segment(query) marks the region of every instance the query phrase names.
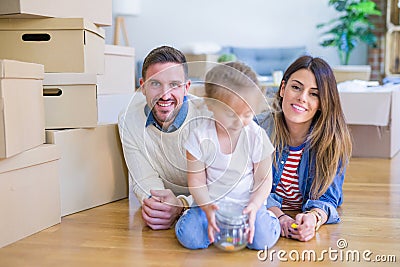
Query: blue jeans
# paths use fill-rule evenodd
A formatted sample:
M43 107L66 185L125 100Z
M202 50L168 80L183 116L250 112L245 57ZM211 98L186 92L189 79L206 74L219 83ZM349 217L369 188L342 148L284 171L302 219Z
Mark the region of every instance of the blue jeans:
M210 244L208 237L208 222L204 211L199 207L193 207L185 213L178 221L175 226L175 231L178 241L185 247L189 249L202 249L207 248ZM257 212L255 223L255 231L253 241L253 243L246 246L250 249L259 250L265 249L265 247L271 248L277 241L280 235L280 225L279 221L276 217L271 215L264 205Z

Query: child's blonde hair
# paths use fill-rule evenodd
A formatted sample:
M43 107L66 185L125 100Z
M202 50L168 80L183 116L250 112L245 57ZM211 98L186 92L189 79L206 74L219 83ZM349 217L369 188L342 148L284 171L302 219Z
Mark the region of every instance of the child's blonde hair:
M229 62L217 65L207 72L205 79L205 97L212 99L216 99L223 102L230 100L234 96L239 97L244 101L248 102L242 98L242 94L244 90L253 92L254 89L254 94L261 93L261 90L259 89L257 75L249 66L244 63L235 61L237 62Z

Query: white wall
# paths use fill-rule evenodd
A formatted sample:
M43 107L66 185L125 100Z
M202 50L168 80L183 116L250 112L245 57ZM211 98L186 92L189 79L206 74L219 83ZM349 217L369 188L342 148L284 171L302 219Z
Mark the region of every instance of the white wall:
M337 55L335 48L324 48L319 45L321 31L316 29L316 25L337 16L336 12L333 7L328 7L328 0L195 0L141 0L141 12L138 17L125 17L130 44L136 49L136 59L142 59L151 49L164 44L171 45L178 48L182 48L189 43L198 42L212 42L222 45L231 45L247 47L269 47L306 46L308 51L313 55L322 57L332 65L340 64ZM361 45L353 53L350 60L350 64L366 64L367 60L366 45ZM112 43L113 30L110 26L106 31L106 43Z

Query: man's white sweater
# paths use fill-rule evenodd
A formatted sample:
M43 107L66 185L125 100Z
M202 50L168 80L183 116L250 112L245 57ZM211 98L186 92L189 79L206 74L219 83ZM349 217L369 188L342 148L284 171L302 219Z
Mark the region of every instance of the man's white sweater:
M187 185L186 162L186 151L183 146L188 136L189 132L198 126L201 121L200 117L211 116L202 99L190 95L187 100L189 105L188 113L184 122L180 128L174 132L168 133L162 132L153 125L145 126L147 118L144 112L144 108L146 104L145 99L141 93L137 93L126 110L121 113L119 117L119 130L125 158L129 173L129 180L130 187L141 202L150 196L150 189L171 189L177 195L189 195L189 191Z

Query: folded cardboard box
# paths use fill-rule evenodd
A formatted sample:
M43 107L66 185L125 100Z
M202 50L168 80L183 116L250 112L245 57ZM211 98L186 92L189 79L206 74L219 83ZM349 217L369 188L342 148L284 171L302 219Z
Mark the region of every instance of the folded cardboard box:
M104 74L104 30L98 27L94 24L82 18L48 18L46 19L0 19L0 58L10 59L43 64L46 72L67 73L71 72L82 73L89 73Z
M385 50L385 69L384 74L385 72L386 77L400 77L400 66L399 61L400 51L398 45L400 40L400 36L399 25L396 25L396 27L388 27L385 40L386 45ZM397 19L399 19L400 17L399 15L394 15L399 13L399 8L393 8L391 15ZM386 2L390 5L391 3L394 4L394 0ZM392 22L388 22L387 26L388 25L394 26ZM391 16L387 16L388 19Z
M219 55L213 54L185 54L188 64L188 72L189 78L195 79L199 79L204 81L206 73L209 70L217 64L217 62Z
M103 124L118 123L118 117L121 111L125 109L130 103L135 101L134 97L136 97L136 93L132 92L131 93L115 94L101 94L97 96L98 116L98 123Z
M40 146L26 151L10 158L0 160L0 247L4 246L35 233L56 224L60 223L60 198L59 175L58 163L60 156L59 151L55 145L44 144Z
M87 128L96 127L98 123L97 108L97 78L95 74L71 73L46 73L43 83L43 89L45 112L45 128L48 129L75 128Z
M105 70L103 75L98 75L98 94L116 94L131 93L135 91L135 52L134 48L130 47L119 46L113 45L106 45L104 54L105 60Z
M334 75L336 79L337 83L351 80L355 80L370 81L371 67L370 65L339 65L341 66L336 66L332 67Z
M48 143L56 144L59 148L61 152L60 168L61 212L62 216L77 212L124 198L128 197L128 183L127 170L124 159L118 131L118 126L115 124L97 126L96 128L86 129L46 130L46 139Z
M346 121L349 126L352 137L353 145L353 152L352 156L357 157L367 157L392 158L400 149L400 91L400 85L389 85L389 86L370 88L364 91L357 91L353 92L349 91L344 92L340 92L341 102Z
M86 0L82 1L78 0L39 0L41 1L33 0L2 0L0 3L0 16L6 18L33 18L48 17L71 18L79 18L81 17L87 19L100 26L108 26L112 24L112 0Z
M42 93L42 84L44 73L43 65L9 60L0 60L0 158L7 158L37 146L43 144L45 140L45 128L44 105Z

